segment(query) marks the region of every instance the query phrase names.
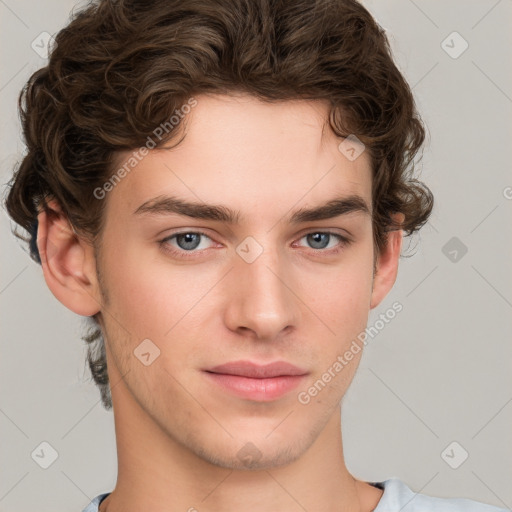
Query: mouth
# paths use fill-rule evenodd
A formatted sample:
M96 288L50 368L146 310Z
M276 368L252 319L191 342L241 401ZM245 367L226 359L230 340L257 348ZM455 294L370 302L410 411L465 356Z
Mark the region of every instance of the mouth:
M203 370L206 376L224 390L241 398L252 401L266 402L275 400L285 395L298 386L309 372L284 361L279 361L264 365L260 365L247 361L235 361Z

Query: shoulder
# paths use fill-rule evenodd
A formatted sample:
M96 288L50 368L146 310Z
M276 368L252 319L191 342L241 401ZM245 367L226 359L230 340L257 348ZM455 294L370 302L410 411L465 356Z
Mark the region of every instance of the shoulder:
M110 493L109 491L108 493L104 493L97 496L92 500L82 512L98 512L99 506L99 505L103 499L107 497Z
M413 492L404 482L397 478L393 478L380 482L368 482L373 485L385 490L377 506L373 512L460 512L510 512L510 509L505 509L464 498L441 498Z

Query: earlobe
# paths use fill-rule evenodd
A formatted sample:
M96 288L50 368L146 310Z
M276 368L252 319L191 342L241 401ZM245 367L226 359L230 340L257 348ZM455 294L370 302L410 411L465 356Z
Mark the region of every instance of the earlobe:
M387 243L385 247L377 259L377 268L374 279L370 305L370 310L378 306L389 292L395 283L398 271L398 267L403 238L403 231L399 229L398 230L389 232ZM392 216L399 224L403 224L404 214L397 213Z
M76 234L57 201L53 200L47 203L47 207L38 214L38 224L37 241L44 277L47 284L54 296L69 309L82 316L91 316L100 311L101 305L95 269L95 260L93 247Z

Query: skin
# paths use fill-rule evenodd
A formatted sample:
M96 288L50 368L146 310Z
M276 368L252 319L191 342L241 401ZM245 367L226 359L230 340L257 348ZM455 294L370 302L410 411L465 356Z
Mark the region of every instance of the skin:
M287 218L297 209L321 205L340 195L360 194L371 208L371 171L368 151L352 162L337 149L341 140L326 126L327 104L320 101L289 101L270 104L241 95L200 95L187 120L185 139L174 149L152 150L108 195L101 254L74 232L56 202L49 203L55 214L39 213L38 243L45 280L55 297L76 314L90 316L98 313L106 341L108 370L112 393L118 458L118 481L112 494L101 504L100 512L183 511L370 511L375 508L384 492L351 475L344 463L341 427L340 403L354 377L363 350L305 406L298 401L297 393L311 387L367 326L369 310L380 304L395 282L402 240L402 230L391 232L373 275L374 251L370 216L357 211L330 219L291 224ZM261 402L236 397L208 380L202 369L241 359L264 363L283 359L308 371L299 388L273 401ZM144 217L132 214L143 202L166 193L191 201L222 204L241 213L238 225L171 214ZM200 246L187 253L175 238L160 246L159 241L178 232L190 232L205 231ZM143 339L150 339L161 351L159 356L147 367L133 353ZM264 250L254 262L248 264L235 250L250 235ZM333 236L325 250L305 235L329 230L353 240L345 247ZM248 467L237 453L249 442L258 455ZM166 252L165 247L193 256L188 259ZM132 152L117 155L121 165Z

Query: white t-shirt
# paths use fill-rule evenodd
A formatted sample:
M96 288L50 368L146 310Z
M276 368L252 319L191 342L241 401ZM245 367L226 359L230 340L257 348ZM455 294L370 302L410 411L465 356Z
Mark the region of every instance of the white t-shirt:
M373 512L511 512L510 509L501 508L464 498L443 498L433 497L418 493L413 492L404 482L397 478L391 478L381 482L368 482L372 485L384 490L383 494L377 506ZM86 508L81 512L98 512L99 505L103 499L107 497L110 493L106 493L96 496Z

